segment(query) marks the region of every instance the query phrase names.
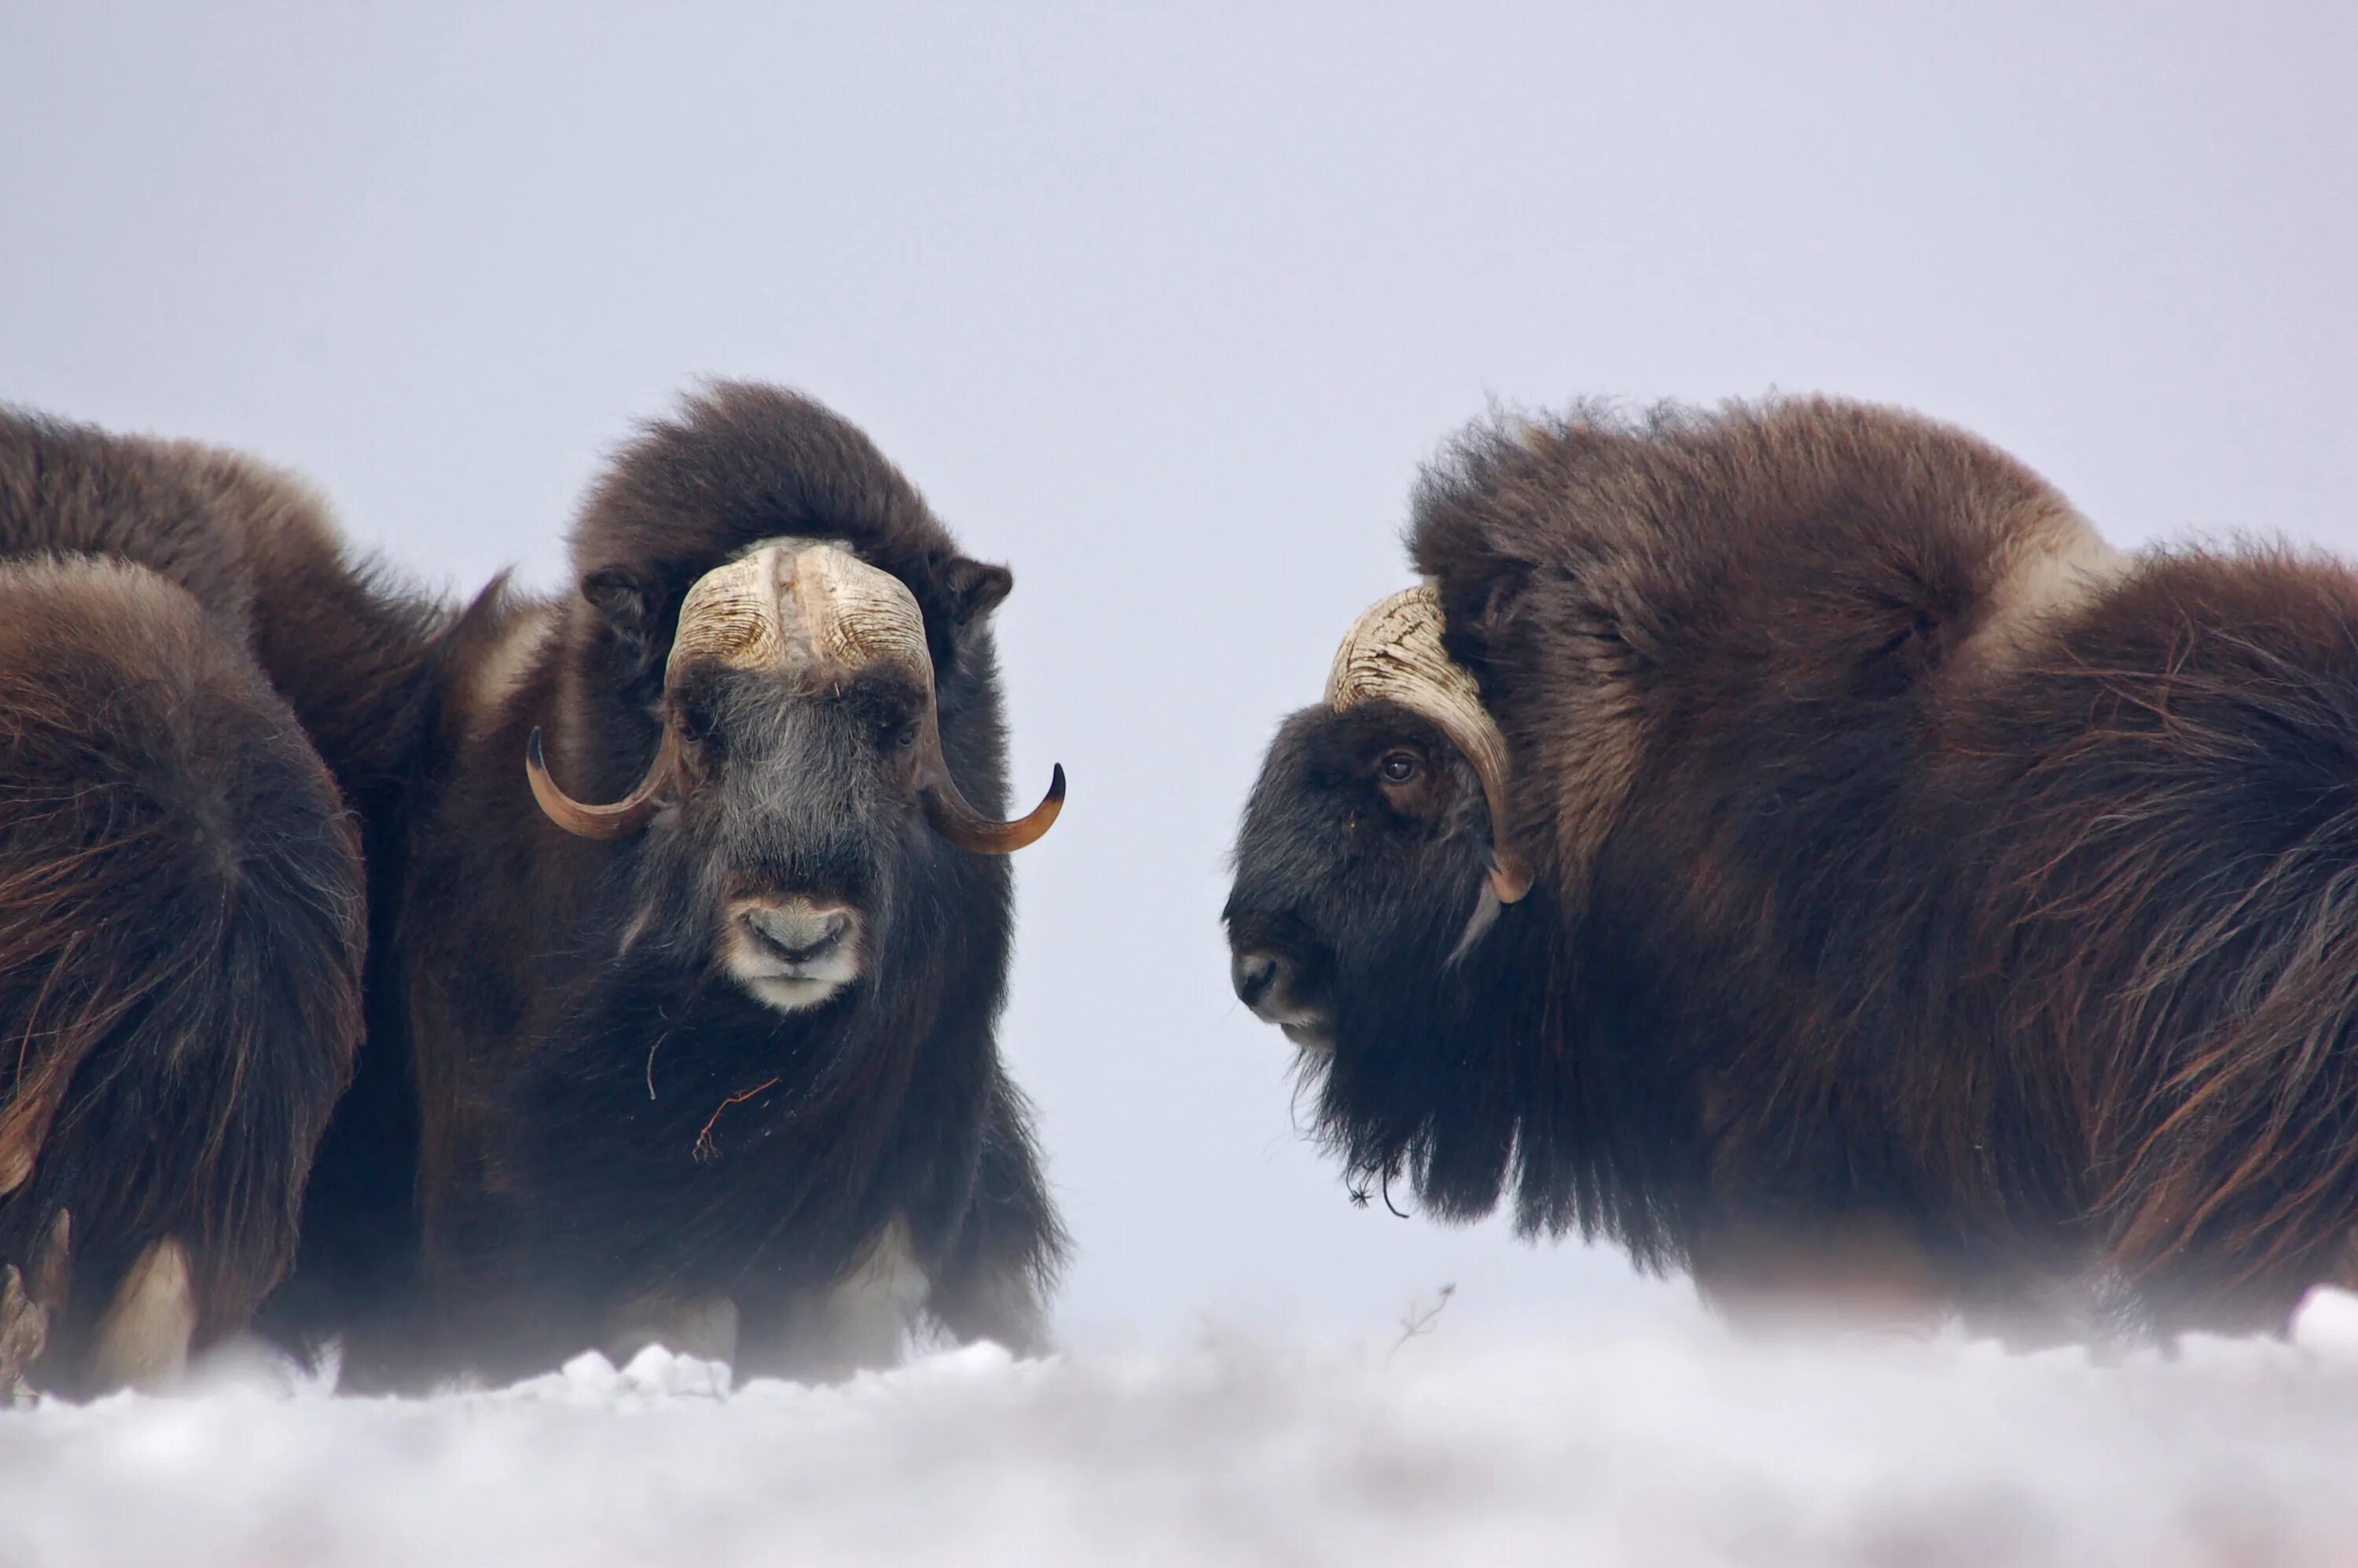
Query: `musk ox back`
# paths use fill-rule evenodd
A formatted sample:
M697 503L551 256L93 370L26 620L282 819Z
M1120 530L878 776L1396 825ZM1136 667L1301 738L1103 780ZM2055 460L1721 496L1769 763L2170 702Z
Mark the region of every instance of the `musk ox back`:
M292 1260L306 1172L357 1045L364 936L360 849L334 781L254 653L256 603L267 586L246 546L255 531L293 515L323 528L308 496L254 468L243 505L211 481L240 460L0 411L0 1396L19 1377L70 1393L170 1381L190 1349L242 1327Z
M2158 1326L2271 1322L2305 1285L2339 1269L2353 1205L2342 1119L2342 894L2350 777L2348 573L2259 554L2122 559L2028 470L1959 432L1881 410L1807 401L1622 425L1597 416L1473 432L1419 492L1412 547L1444 611L1446 648L1476 680L1510 758L1513 842L1531 857L1538 890L1483 941L1545 925L1552 961L1484 980L1443 1028L1336 1040L1330 1087L1356 1051L1436 1076L1487 1051L1527 1065L1514 1118L1444 1118L1529 1163L1537 1152L1597 1181L1596 1224L1648 1255L1684 1262L1722 1300L1831 1284L1958 1304L2028 1335L2081 1330L2094 1286ZM1353 939L1375 946L1442 919L1395 890L1355 904ZM1461 830L1438 903L1458 907L1483 845ZM1238 896L1269 880L1249 825Z
M1006 851L1045 830L1063 787L1022 822L1004 824L1004 729L988 623L1012 577L962 555L902 475L856 430L814 403L762 386L719 385L623 450L574 532L572 590L540 601L493 586L459 620L443 651L439 752L408 847L398 927L405 1021L419 1087L422 1300L408 1322L355 1345L359 1378L405 1381L461 1366L504 1376L598 1344L621 1356L656 1337L754 1368L826 1374L889 1358L909 1322L1034 1347L1062 1238L1041 1180L1023 1103L995 1045L1012 923Z

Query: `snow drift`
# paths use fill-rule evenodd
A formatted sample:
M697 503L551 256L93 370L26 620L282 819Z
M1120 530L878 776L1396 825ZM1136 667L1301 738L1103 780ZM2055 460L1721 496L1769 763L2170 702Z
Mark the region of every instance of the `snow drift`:
M2358 1546L2358 1296L2322 1292L2305 1308L2291 1341L2198 1339L2104 1367L2076 1349L2018 1357L1954 1339L1747 1343L1701 1321L1557 1337L1459 1342L1445 1317L1400 1345L1311 1348L1220 1339L1187 1351L1021 1362L981 1346L827 1389L759 1381L730 1390L725 1368L652 1349L621 1370L593 1356L515 1388L415 1400L333 1399L319 1382L273 1388L251 1373L183 1399L117 1398L0 1413L0 1564L511 1563L1217 1563L2071 1564L2351 1563Z

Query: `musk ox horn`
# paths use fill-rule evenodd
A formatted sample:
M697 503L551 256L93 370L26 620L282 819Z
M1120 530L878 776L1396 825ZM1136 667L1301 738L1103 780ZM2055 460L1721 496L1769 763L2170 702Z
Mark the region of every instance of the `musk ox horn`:
M665 670L665 692L674 689L681 673L698 663L710 661L741 667L767 668L785 659L788 643L779 618L777 582L780 551L774 547L759 547L697 579L684 600ZM535 728L528 740L526 765L529 786L543 812L560 827L579 837L609 841L642 831L662 806L677 773L681 750L674 729L667 720L656 757L633 790L622 801L600 806L575 801L556 784L545 763L540 729Z
M959 791L944 760L939 736L933 670L920 609L904 583L830 542L790 538L767 541L697 579L683 601L665 679L668 692L688 667L707 661L813 684L883 662L908 670L926 695L920 728L919 787L928 822L946 838L976 853L1009 853L1044 836L1061 810L1065 786L1060 764L1042 803L1022 819L1003 823L975 811ZM583 806L557 790L543 763L536 730L528 747L527 772L536 801L557 825L584 837L615 838L642 829L658 810L678 771L682 749L668 724L659 755L629 797L610 806Z
M1434 589L1422 586L1388 596L1361 615L1337 650L1325 693L1328 708L1338 714L1368 700L1388 699L1431 720L1469 762L1480 783L1489 816L1490 844L1489 892L1502 903L1517 903L1529 892L1532 876L1526 862L1509 842L1508 787L1509 754L1503 735L1483 705L1472 676L1445 654L1441 639L1443 618Z
M545 763L541 730L535 726L529 736L527 749L527 776L534 797L546 815L559 827L578 836L600 840L624 838L643 829L659 808L676 767L676 748L673 732L667 725L658 756L640 783L624 800L602 806L574 801L555 784Z
M1051 785L1041 802L1022 818L1003 822L980 814L964 798L947 767L939 735L933 669L920 610L905 583L836 546L807 546L794 562L792 591L817 659L838 669L856 669L880 662L898 665L918 678L926 696L920 725L920 795L930 826L951 842L977 853L1005 854L1024 848L1044 835L1060 814L1066 790L1061 763L1054 767Z

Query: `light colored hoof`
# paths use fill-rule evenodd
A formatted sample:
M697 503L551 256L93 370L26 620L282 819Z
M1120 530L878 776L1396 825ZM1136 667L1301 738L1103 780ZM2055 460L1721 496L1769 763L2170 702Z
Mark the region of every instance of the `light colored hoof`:
M191 1273L185 1248L178 1239L167 1238L150 1245L128 1271L99 1325L92 1370L101 1384L151 1392L170 1389L184 1374L197 1314Z
M896 1217L887 1226L863 1259L834 1284L806 1298L787 1314L784 1373L794 1379L817 1383L838 1380L860 1371L889 1368L902 1363L931 1290L931 1281L914 1258L905 1222Z
M46 1348L49 1322L62 1303L68 1277L70 1234L70 1214L59 1211L38 1258L33 1260L30 1281L15 1264L0 1266L0 1406L7 1405L27 1390L26 1373Z
M18 1269L13 1264L0 1266L0 1407L13 1402L24 1388L24 1373L41 1354L46 1343L47 1312L30 1299Z

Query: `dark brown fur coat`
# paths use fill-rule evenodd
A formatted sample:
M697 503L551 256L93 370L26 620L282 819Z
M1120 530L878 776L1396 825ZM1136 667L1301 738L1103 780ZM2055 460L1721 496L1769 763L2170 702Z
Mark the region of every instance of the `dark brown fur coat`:
M200 447L157 443L0 410L0 1277L1 1388L27 1364L38 1383L76 1392L170 1379L187 1351L243 1326L293 1260L305 1179L331 1107L349 1078L361 1030L364 923L361 824L350 806L377 787L384 747L400 744L369 722L384 687L335 679L352 646L407 630L371 611L319 505L297 481L235 455ZM397 686L392 664L374 647L356 662Z
M1630 1045L1680 1099L1696 1183L1671 1206L1698 1278L1726 1289L1873 1251L1950 1297L2036 1318L2059 1281L2109 1282L2158 1325L2275 1323L2307 1284L2339 1275L2358 1195L2358 579L2338 563L2267 549L2118 557L2035 474L1963 432L1887 410L1805 399L1622 423L1600 414L1479 428L1430 474L1418 497L1412 550L1442 591L1452 653L1473 670L1516 755L1519 836L1541 868L1574 968L1609 963L1657 999L1657 1033Z

